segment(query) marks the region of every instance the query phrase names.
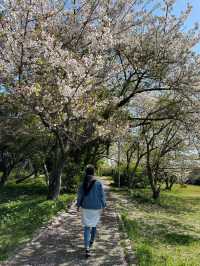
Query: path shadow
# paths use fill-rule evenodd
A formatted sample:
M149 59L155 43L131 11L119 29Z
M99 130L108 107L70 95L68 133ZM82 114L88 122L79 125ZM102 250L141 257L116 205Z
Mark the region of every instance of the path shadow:
M7 265L20 266L46 265L50 266L59 265L65 266L80 265L102 266L119 265L126 265L124 259L122 249L120 245L120 236L118 230L118 226L114 210L112 206L112 199L108 197L108 207L102 217L102 221L97 230L97 238L93 248L91 258L86 259L83 244L83 236L82 227L80 221L80 213L77 213L75 206L70 209L68 213L63 213L58 217L36 238L19 253L18 256L14 257ZM108 196L108 191L106 188L106 192Z

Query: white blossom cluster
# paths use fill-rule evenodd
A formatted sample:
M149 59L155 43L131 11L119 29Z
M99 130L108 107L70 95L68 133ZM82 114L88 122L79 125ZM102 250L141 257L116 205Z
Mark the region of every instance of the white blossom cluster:
M147 3L141 0L134 1L129 0L111 1L77 1L75 7L67 8L62 1L38 0L29 1L25 0L4 0L2 6L2 14L0 18L1 33L0 38L0 79L9 89L15 100L19 99L37 114L41 115L51 125L63 125L68 120L94 119L101 120L97 127L96 133L106 135L113 134L114 125L118 123L115 115L111 120L103 121L102 114L109 109L113 110L131 103L131 107L141 114L152 110L157 104L160 95L167 95L168 91L174 98L180 93L194 95L194 85L199 81L200 67L199 69L200 59L191 49L199 40L198 27L196 26L185 34L181 29L190 12L191 6L177 18L170 13L173 7L174 1L162 1L161 10L156 14L145 8Z

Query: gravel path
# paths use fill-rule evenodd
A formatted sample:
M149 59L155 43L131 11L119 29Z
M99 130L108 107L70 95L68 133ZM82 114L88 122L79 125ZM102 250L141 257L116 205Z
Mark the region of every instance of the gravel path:
M125 261L122 247L120 245L120 238L115 209L114 207L116 198L112 196L106 181L103 181L105 187L108 207L107 207L102 216L101 222L98 226L97 238L92 251L92 255L89 259L85 259L84 252L82 227L80 221L80 213L77 213L75 205L73 204L67 213L63 212L53 219L52 223L48 225L48 227L44 229L16 255L6 263L1 265L18 266L62 266L86 265L97 266L101 265L104 266L110 265L114 266L121 265L128 265Z

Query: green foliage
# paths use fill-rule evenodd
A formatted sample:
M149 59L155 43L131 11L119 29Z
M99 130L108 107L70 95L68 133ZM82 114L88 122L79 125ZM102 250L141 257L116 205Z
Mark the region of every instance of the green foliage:
M112 176L113 174L113 168L110 166L102 166L104 167L99 167L98 169L99 175L104 176Z
M122 187L125 186L130 186L138 188L142 188L146 187L149 183L148 181L148 177L146 176L144 171L142 167L138 166L136 172L134 172L134 168L135 166L134 161L130 166L128 173L127 170L126 164L121 164L119 168L117 166L112 168L110 165L110 167L108 166L101 169L101 175L104 176L112 176L114 183L115 186L118 186L119 173L120 171L120 183Z
M103 176L111 176L112 172L112 168L111 166L107 161L102 159L103 160L98 160L98 161L96 165L97 170L98 174L98 175Z
M73 193L77 191L78 185L79 185L82 178L81 176L77 174L73 175L67 175L67 173L65 173L63 179L63 183L62 187L61 192Z
M182 188L178 185L176 185L171 192L165 191L161 194L161 198L155 202L151 198L151 191L147 189L134 190L130 193L131 203L125 206L121 205L121 215L124 225L126 231L130 240L133 241L133 246L136 251L140 266L198 266L200 259L200 233L199 229L200 209L200 188L193 186Z
M8 256L12 254L16 247L17 247L31 239L35 231L43 225L47 223L49 219L53 216L59 211L67 208L67 204L75 198L73 194L69 195L63 194L55 201L46 200L47 188L42 178L37 178L21 183L17 185L13 182L9 182L6 186L0 189L0 261L7 259Z
M63 171L62 180L62 191L70 193L77 191L78 186L82 178L82 173L79 165L76 164L72 161L68 161L68 162L65 166Z

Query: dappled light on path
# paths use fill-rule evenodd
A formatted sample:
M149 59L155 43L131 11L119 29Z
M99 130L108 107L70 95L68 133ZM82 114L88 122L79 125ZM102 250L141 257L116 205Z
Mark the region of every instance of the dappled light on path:
M92 256L88 259L85 258L83 239L82 226L80 220L80 213L77 213L74 203L67 213L63 212L58 215L46 228L40 232L38 236L33 239L31 243L27 244L20 252L4 265L17 266L27 266L46 265L51 266L58 265L62 266L73 265L90 265L94 266L103 265L127 265L124 259L124 255L122 247L120 245L120 239L119 230L114 207L114 200L111 195L107 186L106 185L107 203L108 206L102 216L102 222L98 225L97 238L92 251Z

